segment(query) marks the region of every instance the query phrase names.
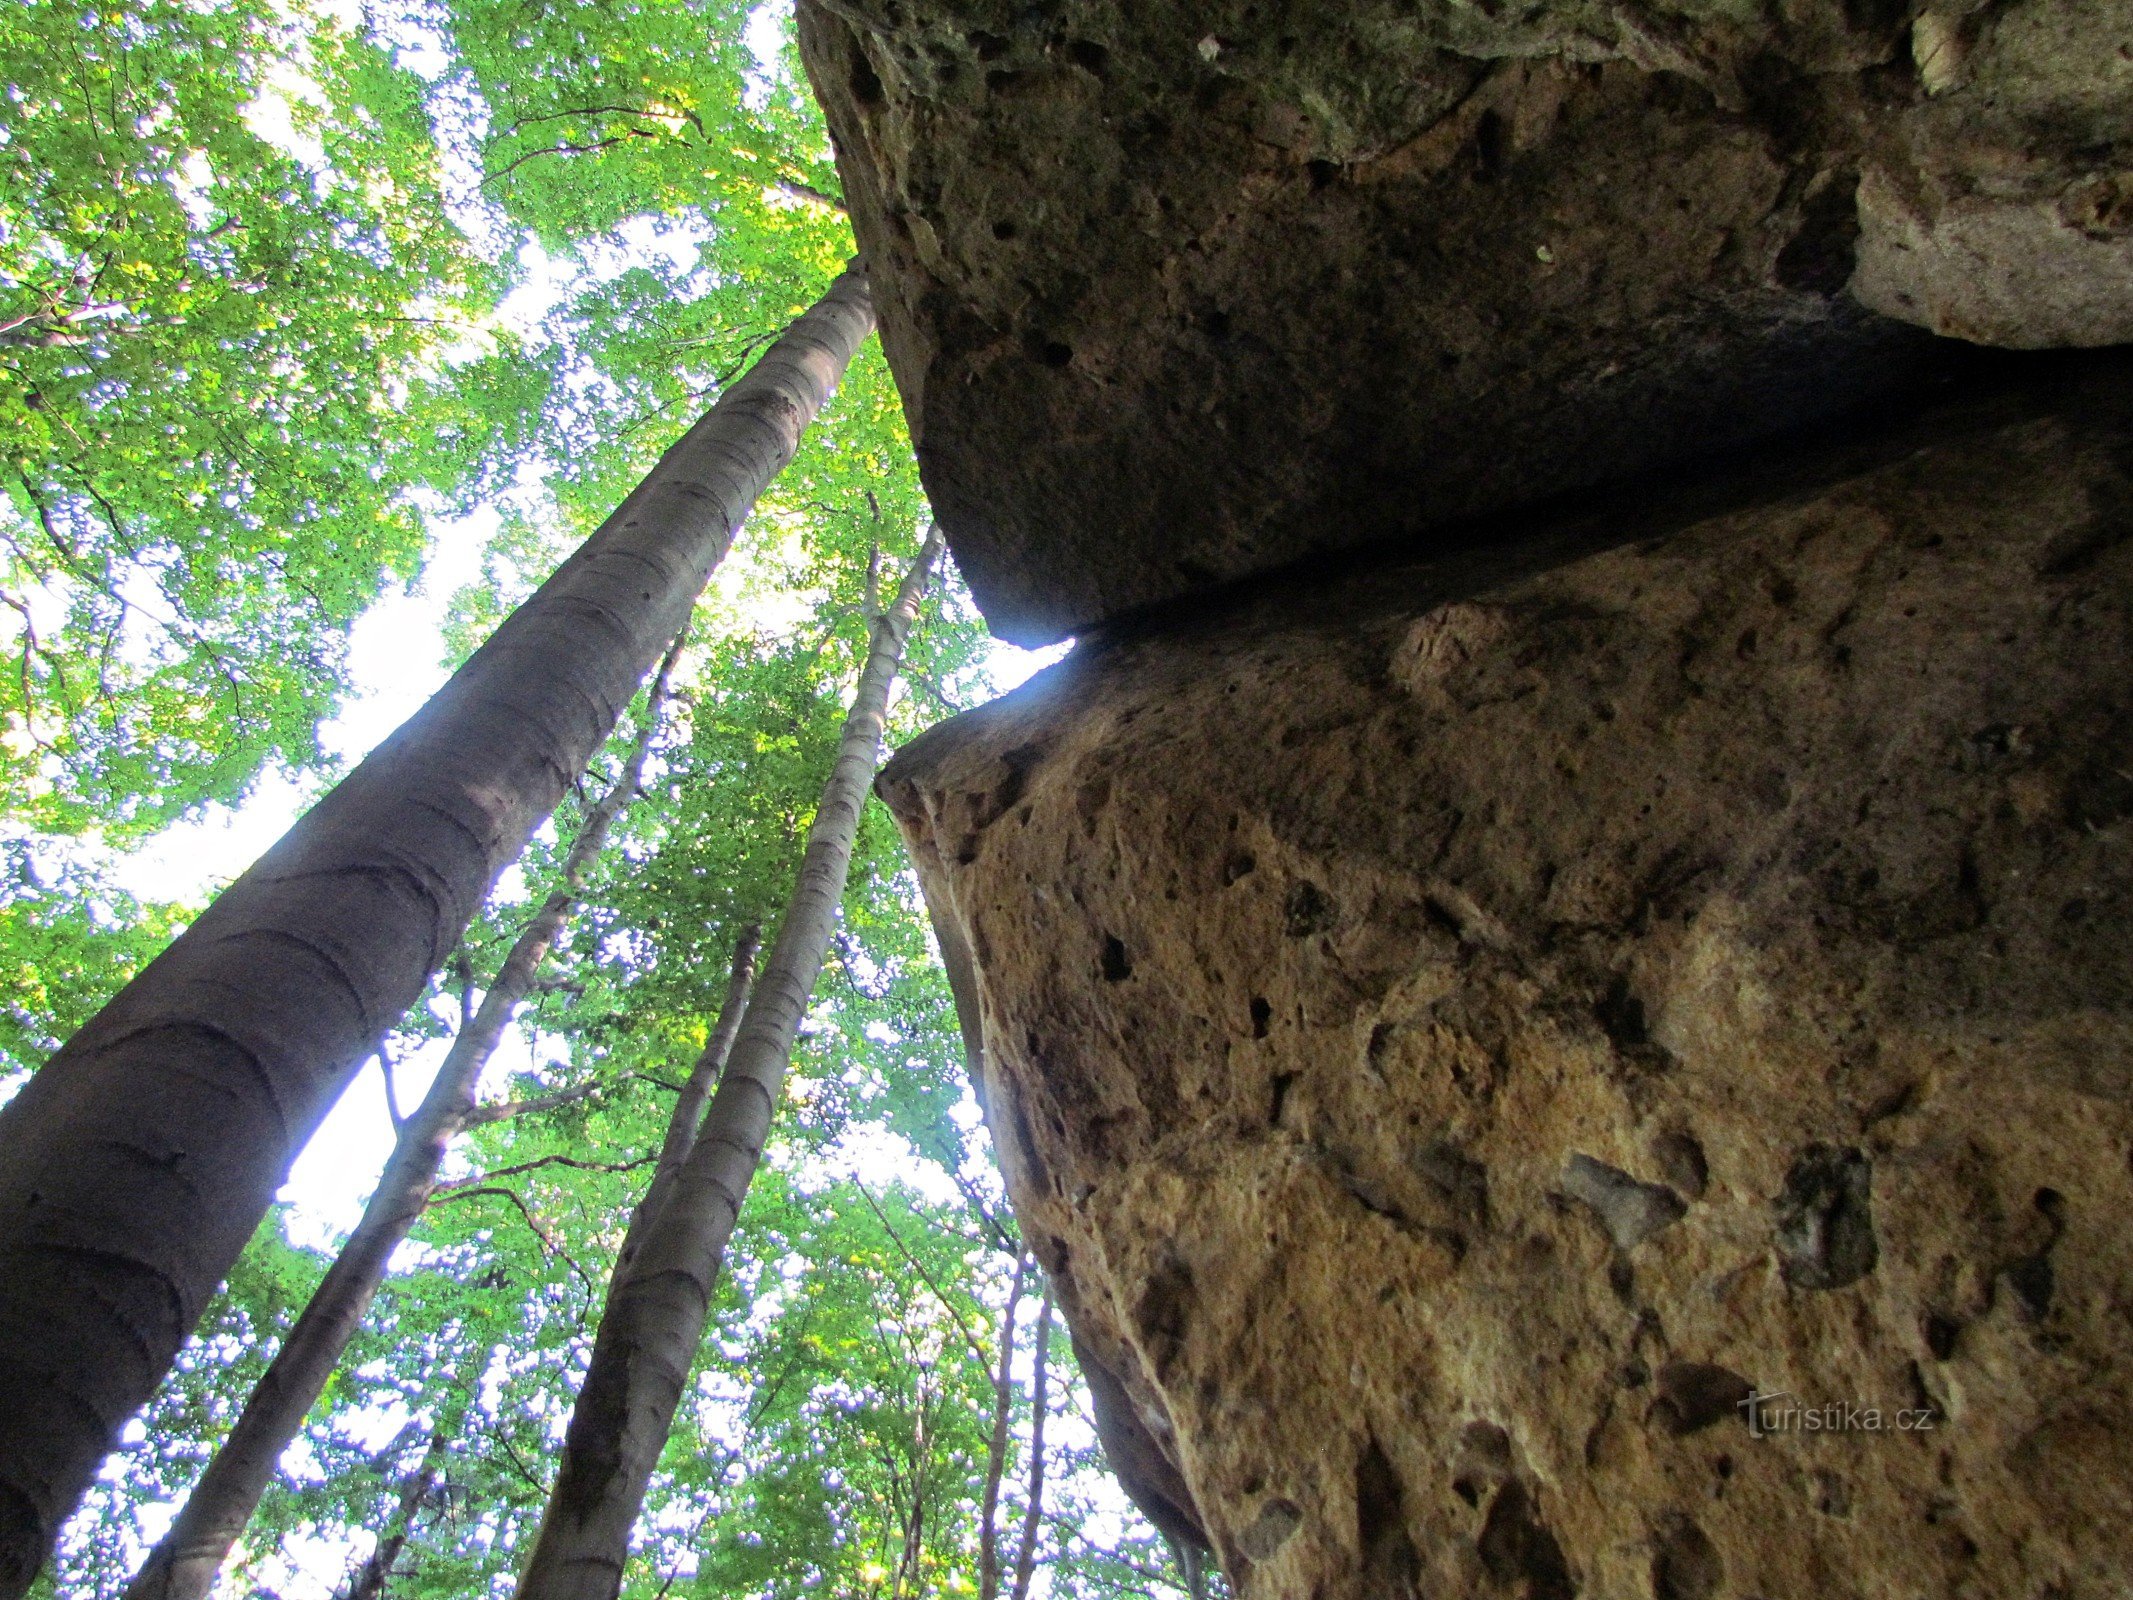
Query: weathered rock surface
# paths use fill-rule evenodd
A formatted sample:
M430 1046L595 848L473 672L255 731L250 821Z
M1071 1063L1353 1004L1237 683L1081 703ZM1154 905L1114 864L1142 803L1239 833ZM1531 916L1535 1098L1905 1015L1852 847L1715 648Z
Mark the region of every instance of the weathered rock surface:
M2104 1598L2133 1586L2133 1238L2133 373L2096 359L2085 374L1924 420L1906 435L1769 468L1724 499L1624 505L1488 553L1237 599L1223 614L1082 650L1019 693L916 740L882 777L981 1025L987 1110L1016 1205L1082 1340L1121 1380L1244 1596Z
M2014 347L2133 341L2133 10L2117 0L1383 0L1325 7L1298 0L951 0L807 0L800 23L932 500L986 615L1002 636L1027 643L1321 550L1401 538L1420 548L1456 520L1766 435L1894 383L1928 342L1911 327Z

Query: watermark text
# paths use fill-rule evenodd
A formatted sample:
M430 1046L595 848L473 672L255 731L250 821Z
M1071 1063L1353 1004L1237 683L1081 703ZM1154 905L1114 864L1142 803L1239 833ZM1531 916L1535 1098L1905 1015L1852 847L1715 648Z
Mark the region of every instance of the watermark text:
M1737 1404L1744 1412L1751 1437L1759 1438L1782 1434L1917 1432L1934 1431L1941 1420L1940 1412L1931 1406L1888 1408L1841 1400L1810 1403L1786 1391L1763 1393L1753 1391Z

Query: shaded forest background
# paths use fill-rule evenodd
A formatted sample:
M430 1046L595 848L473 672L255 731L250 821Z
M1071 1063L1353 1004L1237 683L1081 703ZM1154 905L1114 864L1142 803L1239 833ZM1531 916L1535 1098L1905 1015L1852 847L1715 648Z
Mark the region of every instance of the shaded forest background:
M128 893L128 861L179 826L280 783L317 794L351 762L319 730L356 693L349 630L383 598L415 593L441 609L449 669L597 523L655 458L835 274L852 249L823 132L779 7L676 0L486 0L335 10L276 3L39 3L0 12L0 930L0 1094L10 1091L199 908ZM621 1233L650 1173L677 1089L716 1015L737 942L783 906L867 641L870 607L923 540L928 515L887 369L870 343L699 607L636 803L625 811L481 1096L485 1105L225 1576L222 1593L302 1599L377 1580L404 1597L505 1593L542 1504ZM979 1593L989 1527L1005 1594L1027 1529L1031 1594L1148 1594L1175 1582L1162 1546L1100 1473L1085 1397L1005 1205L966 1085L949 995L892 824L869 805L834 947L622 1589L626 1596ZM40 1593L115 1595L163 1528L331 1258L334 1242L278 1206L67 1534ZM396 1118L413 1104L630 750L633 714L366 1073ZM926 605L892 714L893 741L990 694L999 659L953 575ZM444 595L423 574L476 507L493 509L477 581Z

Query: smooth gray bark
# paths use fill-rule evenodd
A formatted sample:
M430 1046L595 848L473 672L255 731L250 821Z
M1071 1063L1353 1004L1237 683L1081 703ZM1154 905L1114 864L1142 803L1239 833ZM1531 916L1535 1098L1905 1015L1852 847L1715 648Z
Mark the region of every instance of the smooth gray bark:
M21 1596L126 1419L149 1398L318 1122L455 944L494 880L587 762L689 612L756 496L788 459L874 321L864 280L855 266L729 390L601 527L420 712L378 748L55 1055L0 1113L0 1600Z
M520 1600L613 1600L619 1589L632 1529L702 1335L723 1253L767 1138L792 1047L824 959L846 883L856 830L879 757L889 695L941 539L931 531L889 610L874 622L872 641L818 812L811 826L799 878L698 1136L666 1202L646 1221L634 1259L614 1281L595 1339L589 1370L571 1418L556 1482L517 1594Z
M204 1600L271 1482L278 1462L326 1385L382 1282L391 1256L429 1203L448 1144L471 1120L480 1077L576 904L586 875L618 816L636 795L659 723L681 639L677 637L655 679L640 731L618 780L591 808L562 866L560 882L519 934L473 1017L459 1033L419 1107L406 1119L365 1212L294 1325L178 1514L126 1589L125 1600Z
M720 1012L673 1105L652 1179L633 1214L618 1254L614 1275L618 1280L634 1259L646 1226L668 1197L697 1138L705 1108L726 1063L744 1017L760 942L760 924L750 923L739 935Z

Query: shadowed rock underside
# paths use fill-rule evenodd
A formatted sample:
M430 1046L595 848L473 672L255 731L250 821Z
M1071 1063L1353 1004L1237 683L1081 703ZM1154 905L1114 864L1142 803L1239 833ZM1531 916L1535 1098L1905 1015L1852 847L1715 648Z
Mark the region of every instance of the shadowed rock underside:
M1397 539L1418 552L1460 537L1458 521L1766 436L1897 386L1929 354L1918 330L2021 348L2133 340L2133 28L2122 0L1521 0L1517 3L1092 0L807 0L799 20L933 504L987 617L1002 636L1028 644L1317 552Z

